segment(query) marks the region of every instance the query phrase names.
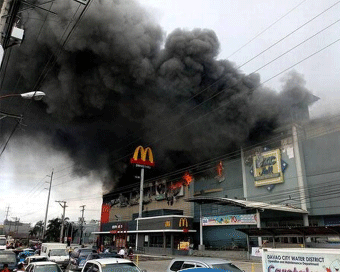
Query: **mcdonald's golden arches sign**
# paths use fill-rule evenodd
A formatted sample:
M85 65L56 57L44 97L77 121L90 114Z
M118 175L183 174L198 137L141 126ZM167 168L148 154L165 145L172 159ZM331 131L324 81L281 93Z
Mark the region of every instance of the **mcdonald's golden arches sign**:
M133 157L133 158L130 159L130 163L135 164L137 164L147 166L153 166L155 165L152 151L150 147L145 148L145 150L142 146L138 146L135 150ZM139 156L140 153L140 158Z
M181 218L179 222L179 227L188 228L188 222L187 218Z

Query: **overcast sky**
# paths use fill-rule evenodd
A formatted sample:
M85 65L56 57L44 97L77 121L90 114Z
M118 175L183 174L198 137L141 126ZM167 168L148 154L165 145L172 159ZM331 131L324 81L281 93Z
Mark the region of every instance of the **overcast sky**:
M194 28L207 28L215 31L220 41L220 53L218 58L231 60L246 74L252 73L264 65L338 20L340 12L340 4L336 5L323 14L245 65L242 65L337 2L333 0L285 0L159 0L140 0L139 2L149 10L167 34L177 28L184 28L190 30ZM27 138L27 142L11 141L5 152L0 159L0 177L1 181L0 208L0 222L6 216L6 206L10 206L9 219L17 217L23 222L34 222L44 219L48 190L43 189L47 187L53 167L54 172L49 212L49 219L62 215L62 208L54 201L61 200L67 200L66 216L73 220L77 220L80 215L80 205L86 205L85 212L86 220L99 219L100 213L102 188L100 183L93 176L82 179L71 176L71 169L72 161L64 155L48 148L43 139L38 143ZM306 85L320 100L311 107L311 116L315 117L337 113L340 100L339 88L340 56L339 42L294 67L296 71L304 75ZM340 23L336 23L316 36L259 71L263 82L294 65L340 38ZM264 84L276 91L280 91L282 74ZM235 54L232 54L280 18L294 8L294 10ZM20 158L16 157L19 151Z

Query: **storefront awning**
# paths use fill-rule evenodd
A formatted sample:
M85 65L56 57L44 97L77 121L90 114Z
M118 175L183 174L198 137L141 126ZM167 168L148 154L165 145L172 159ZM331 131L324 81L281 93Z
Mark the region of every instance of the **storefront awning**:
M290 236L299 237L310 237L333 236L340 236L340 226L332 226L312 227L307 226L303 227L285 227L279 228L281 227L267 228L252 228L236 229L246 234L251 237L286 237Z
M207 204L226 205L235 206L243 208L251 209L268 210L274 210L281 211L298 213L303 214L308 214L308 211L302 209L284 205L279 205L260 202L243 200L226 198L218 197L206 197L202 196L200 197L195 197L186 199L187 202L194 202L200 204Z

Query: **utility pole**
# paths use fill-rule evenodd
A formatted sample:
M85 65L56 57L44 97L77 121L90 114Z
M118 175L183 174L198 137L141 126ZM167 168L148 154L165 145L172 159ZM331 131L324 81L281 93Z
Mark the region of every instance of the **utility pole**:
M10 206L7 206L6 215L5 221L6 220L7 220L9 212Z
M80 239L80 243L78 244L82 245L83 228L84 216L85 206L87 205L81 205L83 206L79 206L82 208L81 213L82 211L81 224L81 228Z
M50 178L50 182L48 196L46 209L45 216L44 226L43 231L42 239L43 241L46 231L47 220L48 210L50 197L51 187L53 176L54 169L52 169L52 172Z
M4 234L6 235L7 234L6 231L6 224L8 224L8 221L7 220L9 212L10 206L7 206L6 215L6 217L4 223ZM9 228L9 230L8 233L10 230Z
M64 225L65 215L65 211L67 206L66 205L66 201L55 201L59 203L59 204L63 209L62 221L60 235L60 240L59 238L60 243L63 243L63 235ZM62 203L64 204L61 204Z

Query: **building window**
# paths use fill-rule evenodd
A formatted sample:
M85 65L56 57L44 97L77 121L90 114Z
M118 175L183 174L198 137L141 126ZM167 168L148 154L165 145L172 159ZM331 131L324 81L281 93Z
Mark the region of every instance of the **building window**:
M150 242L149 246L152 247L163 247L163 235L150 235Z

